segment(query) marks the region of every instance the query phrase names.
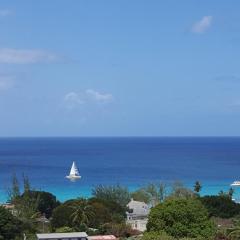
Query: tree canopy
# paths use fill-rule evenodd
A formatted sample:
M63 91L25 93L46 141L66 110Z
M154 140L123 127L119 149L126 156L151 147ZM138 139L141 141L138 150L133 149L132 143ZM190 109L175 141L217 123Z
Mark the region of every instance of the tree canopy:
M153 208L152 209L149 216L149 220L147 226L147 230L153 232L159 232L164 231L169 235L178 238L184 237L197 238L201 237L207 239L212 236L215 232L215 228L213 224L209 219L207 210L204 207L199 200L192 198L187 199L182 198L178 199L171 199L167 200Z
M96 186L92 191L92 193L93 197L107 201L110 201L115 202L124 207L127 205L131 198L128 189L119 185L114 186L108 186L98 185L100 186Z
M207 209L211 217L212 216L224 218L230 218L240 214L240 204L236 203L227 195L221 195L219 196L205 196L200 198L200 199L203 204Z
M22 234L23 229L23 225L22 222L12 215L8 210L3 207L0 206L0 239L14 239Z

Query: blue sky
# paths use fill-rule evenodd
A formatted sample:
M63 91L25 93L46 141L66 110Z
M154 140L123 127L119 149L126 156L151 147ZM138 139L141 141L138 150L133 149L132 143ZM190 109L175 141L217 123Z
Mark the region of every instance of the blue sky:
M0 6L0 136L236 136L240 135L239 123L240 119L240 2L235 0L204 0L200 1L190 0L179 1L167 0L123 0L119 1L105 0L93 0L9 1L1 0Z

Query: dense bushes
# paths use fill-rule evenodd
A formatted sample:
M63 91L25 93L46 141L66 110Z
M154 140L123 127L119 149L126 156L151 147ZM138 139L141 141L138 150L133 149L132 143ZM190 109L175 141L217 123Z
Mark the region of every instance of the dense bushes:
M114 202L118 203L120 206L125 207L130 200L130 194L127 188L119 185L114 186L108 186L98 185L100 186L96 186L92 191L92 193L93 197L107 201Z
M9 239L14 239L21 234L23 230L23 226L22 222L12 215L9 211L2 207L0 207L0 239L6 239L11 240Z
M235 203L229 196L223 196L205 196L200 198L200 199L203 204L207 209L211 217L212 216L223 218L230 218L240 214L240 204Z
M35 201L37 210L38 211L42 214L46 214L44 215L48 218L51 217L51 216L53 209L60 205L60 202L56 200L56 196L48 192L42 191L36 191L30 190L32 191L25 192L23 193L22 198L24 198L27 194L28 196L28 197L31 201Z
M167 200L153 208L150 213L149 220L147 226L147 230L151 232L159 232L164 231L169 235L178 238L184 237L197 238L201 237L207 239L212 236L213 236L215 232L215 228L212 222L209 220L207 211L201 203L200 201L195 198L190 199L175 199Z
M121 206L117 203L113 201L109 201L95 198L91 198L87 200L84 199L70 200L55 208L53 212L51 222L53 229L67 226L68 227L72 227L79 231L80 225L84 224L88 227L93 228L101 228L104 224L109 223L114 223L119 224L125 222L125 213L126 209ZM74 219L74 215L79 218L78 224ZM84 223L83 219L84 217Z

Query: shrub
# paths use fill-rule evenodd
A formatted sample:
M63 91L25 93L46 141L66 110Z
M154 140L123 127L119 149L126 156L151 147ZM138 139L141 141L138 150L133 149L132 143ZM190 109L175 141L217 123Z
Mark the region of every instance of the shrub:
M9 211L2 207L0 207L0 239L14 239L19 236L22 232L23 229L22 222L20 221L9 212Z
M60 202L56 200L56 196L48 192L42 191L35 191L31 190L24 193L22 196L23 197L26 195L28 195L29 200L37 202L36 203L37 211L38 211L43 214L48 218L50 218L52 214L53 209L60 205Z
M229 196L222 195L220 196L205 196L200 198L200 199L203 204L207 209L211 217L212 216L223 218L230 218L240 214L240 204L235 203Z
M188 237L193 238L202 238L206 239L210 238L214 235L215 231L215 227L212 221L209 220L208 213L204 207L199 200L192 198L187 199L169 199L153 208L150 213L147 228L148 231L156 232L160 232L164 231L169 235L178 238Z
M119 185L113 186L108 186L98 185L100 186L96 186L92 191L92 195L96 198L101 199L105 201L110 201L115 202L122 206L123 207L125 207L130 200L130 194L127 188L123 187Z

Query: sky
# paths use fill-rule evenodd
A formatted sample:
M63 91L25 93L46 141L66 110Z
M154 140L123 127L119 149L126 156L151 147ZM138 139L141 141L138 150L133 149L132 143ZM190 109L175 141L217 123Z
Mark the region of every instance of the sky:
M31 136L178 136L240 136L240 14L240 1L232 0L123 0L119 1L107 0L46 0L38 1L0 0L0 137Z

